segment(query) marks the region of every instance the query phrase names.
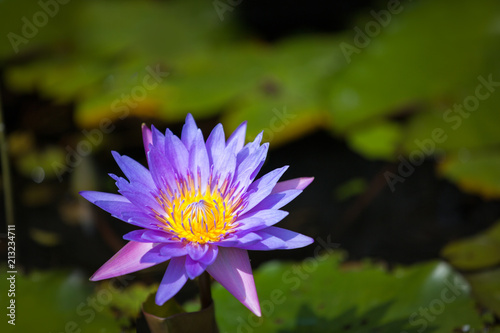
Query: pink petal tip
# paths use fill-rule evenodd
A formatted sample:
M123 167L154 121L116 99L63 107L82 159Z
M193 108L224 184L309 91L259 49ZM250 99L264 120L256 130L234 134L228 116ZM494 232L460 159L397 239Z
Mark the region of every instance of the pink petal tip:
M220 247L217 258L213 264L207 267L207 272L244 305L256 315L261 317L261 311L253 276L247 251L241 249Z

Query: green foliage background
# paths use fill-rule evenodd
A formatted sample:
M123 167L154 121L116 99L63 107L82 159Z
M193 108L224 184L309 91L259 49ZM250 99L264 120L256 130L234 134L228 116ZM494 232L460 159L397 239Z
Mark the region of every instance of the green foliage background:
M380 25L377 34L365 29L376 20L374 13L365 13L353 24L358 28L337 33L296 35L271 44L248 37L230 12L225 12L223 21L211 1L71 1L57 6L53 15L29 37L23 32L24 18L31 22L43 8L35 1L3 0L0 4L0 59L5 87L18 94L37 93L57 104L74 106L74 121L81 130L99 127L102 118L118 122L124 114L123 96L144 85L144 77L153 69L167 74L133 107L126 107L126 116L180 122L189 111L198 119L219 116L229 132L243 121L248 120L248 136L253 137L264 128L266 137L274 146L284 144L321 128L346 141L352 149L368 159L389 161L418 160L419 156L438 160L438 173L467 191L488 198L500 198L500 83L500 1L426 0L400 3L397 13L390 14L387 25ZM498 270L500 242L497 228L476 238L453 244L443 250L443 255L457 270L486 269L480 272L460 274L449 265L438 261L388 271L373 263L360 263L347 270L341 267L339 254L320 262L295 291L284 287L281 278L295 263L268 263L255 274L260 295L268 296L277 287L287 300L286 306L278 305L256 330L260 332L366 332L375 330L387 332L415 331L408 318L410 314L440 298L445 279L465 279L471 286L426 327L426 332L450 332L467 326L474 332L493 325L492 315L500 316ZM28 325L49 318L55 331L59 324L77 316L73 310L88 295L99 291L63 272L20 274L19 287L26 294L19 297L19 322ZM149 290L139 285L126 292L141 294L132 303L124 298L116 303L117 312L103 311L91 325L82 330L96 332L98 327L111 327L106 332L118 332L120 324L126 326L128 317L137 316L123 309L128 306L136 309ZM214 292L217 314L222 332L230 332L249 313L220 287ZM55 161L65 162L63 147L53 147L49 150L22 155L16 165L20 173L28 175L35 166L42 166L48 177L56 177L49 165ZM274 136L278 130L271 125L282 114L287 129ZM22 307L37 309L30 323L20 314L29 312ZM479 101L475 107L464 108L473 100ZM487 97L478 99L478 90ZM363 287L371 285L369 294Z
M336 34L313 34L291 37L271 45L248 38L241 38L242 32L230 11L223 12L223 22L213 5L202 1L74 1L59 5L53 17L30 38L24 38L22 16L31 21L42 8L36 2L7 0L0 5L8 14L0 23L5 36L0 43L0 60L21 59L6 67L5 80L9 88L24 92L38 91L46 97L62 103L76 102L75 122L83 128L97 126L103 117L117 120L121 114L112 103L141 83L148 66L168 72L168 76L129 112L137 116L151 116L171 121L181 121L189 111L199 118L222 114L223 123L232 129L246 119L249 123L249 136L256 135L263 127L274 144L294 139L319 127L331 129L333 135L344 137L354 150L371 159L397 160L398 155L407 156L423 149L415 143L431 141L433 129L442 129L444 141L434 143L436 147L423 152L440 160L442 175L462 186L465 190L491 197L500 196L497 149L500 140L498 130L500 95L496 92L500 78L499 49L500 4L495 0L465 1L433 1L401 2L385 19L386 25L373 30L374 13L360 18L354 30ZM464 105L482 81L494 81L491 92L481 88L488 96L470 111L446 113L456 104ZM284 108L290 116L285 132L275 137L268 125L274 116L272 110ZM457 157L465 148L467 152L467 162Z

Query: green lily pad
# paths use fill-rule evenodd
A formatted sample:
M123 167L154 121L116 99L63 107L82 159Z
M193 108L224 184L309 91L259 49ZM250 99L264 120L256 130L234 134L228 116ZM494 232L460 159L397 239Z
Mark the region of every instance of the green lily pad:
M107 306L109 301L113 298L112 294L102 292L96 295L92 295L92 286L82 274L57 271L49 272L34 272L27 276L20 273L15 274L15 296L9 299L15 299L15 326L7 325L7 332L34 332L42 328L48 332L60 332L81 330L81 332L99 332L102 328L110 332L120 332L120 326L127 322L116 320Z
M33 272L28 275L19 272L15 274L14 293L7 302L11 299L15 299L15 325L7 325L7 330L2 332L36 332L42 327L44 331L53 332L130 332L131 322L135 320L140 312L141 304L157 286L147 287L141 284L132 284L133 278L129 276L120 277L105 281L99 284L89 282L87 277L76 271L72 273L65 271L49 271L45 272ZM1 285L4 290L9 290L10 281L4 278ZM1 269L6 272L6 266ZM11 273L6 276L11 278Z
M275 145L295 139L325 125L330 123L329 117L324 99L324 86L334 73L344 66L340 52L337 47L339 38L335 36L310 36L292 37L267 50L263 50L253 63L242 62L240 66L248 66L256 75L250 88L245 91L230 105L229 112L224 114L223 121L230 129L235 128L243 121L248 120L248 137L254 137L264 129L264 141L271 142Z
M44 52L47 45L56 45L65 41L74 31L74 15L80 8L81 1L41 1L17 0L2 0L0 3L0 12L4 13L0 22L0 33L3 37L0 40L0 60L14 58L17 56L30 56L39 52Z
M493 27L498 20L500 11L498 2L490 0L483 0L479 2L457 1L453 3L451 13L450 1L441 1L422 1L410 3L402 3L393 10L392 14L386 9L388 15L383 24L373 13L367 19L356 26L358 30L353 30L352 39L348 44L359 51L345 57L349 65L339 72L331 87L329 95L332 115L333 125L337 131L345 131L358 124L384 116L397 114L425 100L440 98L461 87L482 72L484 58L495 35Z
M382 122L384 123L373 124L365 128L353 131L352 135L348 136L348 142L351 148L366 157L372 159L384 159L389 160L394 159L398 150L403 133L402 127L396 124L388 122Z
M95 292L98 296L99 292L108 290L113 292L113 297L109 304L109 308L115 308L119 309L123 316L130 318L137 318L141 311L141 305L148 297L152 293L156 292L158 285L153 285L147 286L140 283L136 283L124 289L119 289L125 287L119 285L116 280L106 280L100 284L98 288ZM126 281L124 278L122 281Z
M12 88L22 92L29 93L38 92L44 97L53 99L57 103L69 103L84 96L93 90L104 80L108 69L105 65L94 62L87 58L86 57L60 57L53 59L40 59L31 63L7 68L5 75L7 81Z
M259 318L252 314L221 286L214 288L213 295L220 332L320 332L411 332L424 329L428 332L441 333L449 332L467 325L472 329L479 329L482 325L481 319L475 310L474 303L469 294L469 288L464 279L445 263L436 261L405 267L399 267L390 272L379 266L367 262L342 265L340 255L318 254L299 263L289 263L271 262L260 267L254 274L263 316Z
M495 315L500 317L500 270L498 267L500 263L500 222L498 222L487 230L477 235L459 240L451 242L442 250L441 255L445 258L455 267L467 272L464 276L470 284L474 298L485 308L494 311Z
M480 194L484 197L489 198L500 198L500 156L495 148L484 151L465 151L465 154L455 153L448 156L439 164L439 171L443 176L456 183L465 191Z
M465 274L465 278L466 278L471 287L474 298L485 308L493 311L497 317L500 317L500 269L496 269L472 274Z
M113 57L119 54L126 56L132 55L170 62L180 56L205 52L216 43L227 41L233 33L225 24L221 24L216 12L211 5L203 1L174 1L164 2L118 1L87 1L85 6L78 14L76 25L78 26L77 41L81 51L99 56L104 58Z
M451 242L441 251L441 255L455 267L462 270L473 270L490 268L500 264L500 223L498 223L489 229L477 235L467 238Z

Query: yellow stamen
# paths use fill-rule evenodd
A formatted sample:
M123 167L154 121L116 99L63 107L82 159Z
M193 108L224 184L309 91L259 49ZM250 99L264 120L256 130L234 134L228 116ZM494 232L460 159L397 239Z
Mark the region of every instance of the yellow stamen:
M220 187L216 187L217 181L210 179L206 189L202 191L195 184L193 177L189 175L186 180L177 181L177 188L173 191L167 187L166 193L160 190L160 195L156 198L158 202L163 208L162 212L154 211L156 219L160 222L159 227L172 234L180 240L202 244L218 241L228 234L232 233L237 224L234 222L241 207L242 200L238 195L234 195L235 189L230 187L230 183L228 179L223 182ZM200 182L200 177L198 177L198 185Z

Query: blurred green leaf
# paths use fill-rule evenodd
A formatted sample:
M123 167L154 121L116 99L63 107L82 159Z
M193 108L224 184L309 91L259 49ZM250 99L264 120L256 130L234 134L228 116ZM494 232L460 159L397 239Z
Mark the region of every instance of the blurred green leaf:
M57 233L37 228L30 228L29 232L31 239L32 239L37 243L45 246L52 247L60 244L61 238L59 234Z
M32 63L9 67L6 71L5 75L8 83L14 89L28 93L38 92L44 97L53 99L57 103L68 103L85 96L94 90L101 84L106 74L106 67L98 62L93 62L88 59L82 57L78 57L70 58L52 59L41 59Z
M108 307L108 302L113 296L110 292L92 295L92 286L84 276L77 272L71 273L59 271L52 271L48 272L33 272L28 276L18 273L15 278L15 293L16 315L15 326L7 325L7 332L32 332L39 331L41 327L48 332L60 332L81 330L81 332L99 332L104 329L108 332L121 332L120 326L127 322L116 320ZM6 271L5 266L2 271Z
M339 186L335 190L335 196L338 201L343 201L360 194L366 189L367 185L366 181L361 178L354 178L347 181Z
M388 122L382 122L384 123L373 124L364 128L356 130L348 138L348 142L351 148L366 157L372 159L384 159L389 160L393 159L398 150L403 133L401 126Z
M488 271L471 274L465 274L465 277L471 286L473 295L482 306L493 311L498 318L500 315L500 269L498 268Z
M464 280L446 264L441 262L431 262L408 267L400 267L389 273L379 266L368 263L340 265L341 260L338 255L330 256L323 254L314 258L307 259L300 263L288 263L270 262L258 269L254 274L262 311L262 318L256 317L252 314L221 286L215 287L213 293L220 332L249 331L274 332L372 332L376 330L383 332L397 332L423 330L436 333L449 332L468 324L472 329L480 329L482 324L469 295L469 289Z
M0 43L0 59L10 59L4 69L6 86L10 90L38 94L57 103L74 104L74 120L81 128L98 127L101 121L119 121L129 117L160 119L169 122L180 122L189 111L198 119L220 117L228 132L248 120L248 140L264 130L264 141L272 141L273 146L289 142L321 127L343 137L352 149L370 159L395 160L398 154L409 154L424 147L428 156L448 154L447 162L465 151L475 156L486 150L497 155L500 138L496 125L500 120L500 95L495 91L500 80L499 41L500 3L494 0L466 1L437 0L400 3L396 9L382 8L367 13L353 24L353 28L339 33L297 35L268 44L246 36L232 15L222 22L212 4L202 0L182 1L73 1L63 5L53 1L39 2L5 0L0 3L1 12L9 13L0 24L0 32L22 34L24 21L57 12L15 53L8 37ZM473 192L492 197L500 196L499 187L491 184L496 161L489 166L484 165L487 176L477 176L472 168L446 163L445 176ZM489 93L469 115L456 111L454 105L470 103L481 83L483 93ZM434 142L434 130L442 130L442 140ZM350 54L346 53L346 45L357 50ZM33 155L24 162L33 164ZM154 79L151 71L161 71ZM484 88L484 80L492 82Z
M462 270L470 270L490 268L500 264L500 223L498 223L489 229L477 235L467 238L454 241L446 245L440 254L455 267Z
M361 31L365 31L365 24L372 22L380 28L379 33L371 32L362 39L355 34L349 45L359 48L359 53L354 53L345 60L351 63L337 74L330 91L330 102L334 127L339 131L345 131L357 124L369 121L381 116L397 114L423 100L439 98L461 87L482 72L483 61L491 41L496 36L493 27L500 14L499 2L491 0L484 0L474 3L467 1L420 1L416 3L402 3L399 8L401 12L392 14L386 27L382 27L373 16L357 26ZM450 6L454 8L450 16Z
M0 12L4 13L0 22L0 34L2 37L0 40L0 61L18 56L32 56L35 54L44 54L49 46L56 46L60 47L68 42L69 38L75 32L74 15L79 11L82 1L68 1L64 4L60 4L59 1L4 0L0 2Z
M158 61L161 59L170 62L189 53L193 54L205 52L219 43L227 40L234 33L221 23L212 5L204 1L190 1L148 2L138 1L87 1L85 6L78 15L77 24L79 28L77 39L82 51L104 57L113 57L119 54L123 56L134 55Z
M137 318L141 311L141 305L146 300L149 295L157 290L158 286L156 285L147 286L139 283L136 283L122 290L118 291L114 285L114 281L107 280L98 286L99 287L95 293L99 294L100 291L113 290L117 290L113 295L113 297L108 306L117 308L126 316L130 318Z
M411 154L417 150L430 157L448 154L440 170L446 177L457 183L465 190L488 197L500 197L500 188L496 185L498 178L497 147L500 141L496 124L500 121L498 110L500 96L496 91L500 78L498 36L499 2L487 0L481 1L481 7L466 1L451 2L444 1L422 1L410 4L401 4L399 13L390 13L385 9L389 23L384 27L373 12L356 26L358 30L351 41L343 42L353 45L364 41L367 45L357 46L359 50L346 57L349 65L338 73L330 92L332 118L334 130L345 134L352 148L369 158L394 159L398 153ZM405 120L392 123L388 126L380 125L381 118L398 116ZM365 24L372 25L372 32L366 35ZM380 32L373 36L374 23L380 27ZM453 18L448 14L453 5ZM424 17L426 24L421 24Z
M15 326L7 325L7 332L35 332L41 329L48 332L116 332L132 332L130 328L140 312L142 303L151 292L156 289L157 285L145 286L139 283L131 284L132 277L120 277L105 281L99 284L89 282L87 277L80 272L54 271L40 272L36 271L26 275L19 272L15 275L15 293L16 317ZM4 278L2 284L3 290L9 290L9 281ZM7 271L6 267L2 267L3 272Z
M456 183L465 191L473 193L478 193L487 198L500 198L500 156L497 150L487 150L485 151L469 151L465 154L451 154L442 161L439 166L440 173L445 177Z
M260 55L259 66L254 63L249 63L249 69L255 71L259 74L254 81L253 86L242 94L231 106L229 112L225 113L223 121L229 128L234 129L243 121L248 120L248 136L252 138L264 129L264 141L271 141L275 144L289 141L312 131L329 123L325 100L324 84L344 65L341 54L337 46L339 38L327 36L311 36L294 37L283 41Z
M20 156L16 161L16 168L22 175L28 178L32 178L35 182L39 183L45 179L45 177L52 178L56 176L53 166L54 163L64 163L65 155L64 151L60 148L56 146L50 146L43 150L39 151L35 150L31 150Z
M441 254L445 258L456 268L467 271L465 277L471 286L474 298L484 307L493 311L498 316L500 316L500 270L498 266L500 263L500 222L498 222L487 230L477 235L459 240L450 243L442 250Z

